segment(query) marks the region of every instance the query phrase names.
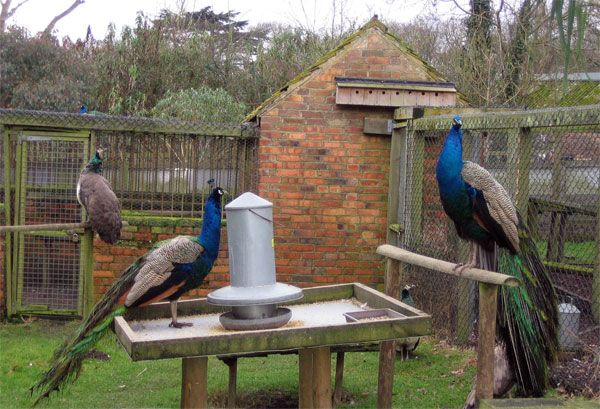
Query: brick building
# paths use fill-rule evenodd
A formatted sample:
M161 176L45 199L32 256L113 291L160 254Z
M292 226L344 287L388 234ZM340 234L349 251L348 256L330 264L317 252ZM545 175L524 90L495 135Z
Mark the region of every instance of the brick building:
M246 119L257 125L259 132L257 162L258 184L256 193L273 202L277 279L300 287L356 281L378 287L383 283L383 264L375 252L377 246L385 242L387 233L391 138L395 110L399 107L455 105L456 89L374 18L256 108ZM198 234L198 219L167 218L156 216L124 216L128 223L118 244L110 247L96 238L93 245L93 267L92 280L85 279L81 297L86 304L99 299L125 268L157 241L180 234ZM205 296L209 291L229 284L226 231L222 232L220 255L206 283L189 296ZM0 315L6 311L6 289L15 287L0 276ZM95 118L69 118L83 128ZM43 128L64 126L50 118ZM0 242L0 262L4 252Z
M395 108L402 106L455 105L456 92L452 84L444 82L441 76L396 37L378 19L373 19L315 64L290 82L255 110L247 119L256 122L260 129L259 154L259 195L274 203L277 272L278 280L304 286L358 281L369 285L380 286L383 282L383 264L374 249L385 241L387 229L388 178L390 162L391 130L371 131L369 123L391 124Z

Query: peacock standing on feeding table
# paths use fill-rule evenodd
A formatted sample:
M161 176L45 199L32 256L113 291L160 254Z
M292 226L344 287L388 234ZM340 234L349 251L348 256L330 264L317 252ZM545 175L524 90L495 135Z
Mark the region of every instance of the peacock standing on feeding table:
M81 172L77 186L77 198L79 202L86 210L87 220L93 231L97 232L101 240L109 244L114 244L120 239L122 224L120 210L120 204L108 181L102 175L103 156L104 149L97 149L93 157Z
M199 286L210 271L218 255L220 240L221 218L221 199L225 192L217 186L206 201L201 231L199 236L179 236L158 243L144 255L129 266L95 306L90 314L77 331L73 339L63 344L54 354L50 368L38 383L31 388L32 393L37 390L41 391L35 403L48 396L52 391L57 390L67 381L74 381L79 375L85 355L98 341L110 326L116 316L123 315L127 309L165 300L170 300L172 320L169 326L176 328L193 325L177 321L177 301L181 295Z
M462 159L462 124L460 116L455 116L439 157L436 168L436 175L442 205L446 213L454 223L459 236L471 243L469 262L455 267L460 271L477 265L481 268L514 276L522 281L524 285L517 287L500 287L495 355L494 396L502 396L516 382L522 396L542 396L548 384L549 364L554 360L557 350L557 329L558 325L557 298L550 278L539 256L536 246L505 189L498 183L488 171L476 164Z

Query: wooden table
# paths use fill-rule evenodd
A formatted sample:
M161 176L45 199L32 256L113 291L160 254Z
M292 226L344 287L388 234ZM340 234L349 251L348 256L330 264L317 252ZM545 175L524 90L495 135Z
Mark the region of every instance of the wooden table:
M184 320L193 322L194 326L182 329L169 329L170 312L168 303L160 303L132 310L125 316L115 318L115 329L119 340L134 361L173 358L182 358L182 384L181 407L207 407L208 356L291 350L299 350L299 408L331 408L331 375L330 346L361 343L428 335L431 330L431 316L359 283L303 288L304 298L285 306L292 310L292 318L288 324L278 329L250 331L225 331L218 322L218 315L225 310L206 303L206 299L185 300L179 303L179 311ZM397 316L347 323L342 313L385 308L395 311Z

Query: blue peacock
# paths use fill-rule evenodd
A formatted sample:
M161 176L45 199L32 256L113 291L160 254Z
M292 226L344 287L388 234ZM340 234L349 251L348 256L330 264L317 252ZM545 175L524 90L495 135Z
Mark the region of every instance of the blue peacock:
M459 271L475 266L517 277L524 283L518 287L502 287L500 291L497 321L497 345L495 351L496 361L494 396L502 396L516 383L522 396L541 396L548 385L549 365L555 358L557 351L557 329L558 325L557 298L550 277L541 260L534 241L506 191L487 170L476 164L462 159L462 125L461 116L455 116L439 157L436 168L436 175L442 205L446 213L454 223L459 236L471 243L469 263L456 265Z
M180 236L159 242L145 254L127 268L96 305L70 341L66 341L54 354L50 368L32 388L30 392L41 391L35 404L55 390L59 390L66 381L75 381L81 370L82 364L87 352L93 347L109 328L115 317L124 314L127 309L145 305L163 300L170 300L172 321L168 326L178 328L193 324L177 321L177 301L181 295L199 286L211 270L219 252L221 221L221 199L225 191L219 187L215 187L206 202L200 236Z

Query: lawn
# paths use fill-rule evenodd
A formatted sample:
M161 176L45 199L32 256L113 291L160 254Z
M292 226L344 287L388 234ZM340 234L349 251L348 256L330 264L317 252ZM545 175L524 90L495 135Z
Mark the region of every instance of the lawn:
M127 408L179 407L181 372L181 362L175 359L156 361L132 362L111 332L96 348L109 355L110 360L86 360L80 379L65 390L38 406L42 408L90 408L94 407ZM412 359L405 362L396 362L393 407L461 408L470 389L475 370L474 351L449 347L430 338L422 340ZM0 408L19 408L30 407L32 402L28 389L46 368L46 364L53 351L77 324L54 321L38 320L23 324L0 323ZM297 397L298 359L296 355L274 355L267 358L249 358L240 360L238 366L238 393L248 406L261 405L256 400L269 396ZM348 397L342 407L376 408L378 354L374 352L346 353L344 384ZM213 404L222 403L227 389L227 366L212 356L209 361L209 399Z

